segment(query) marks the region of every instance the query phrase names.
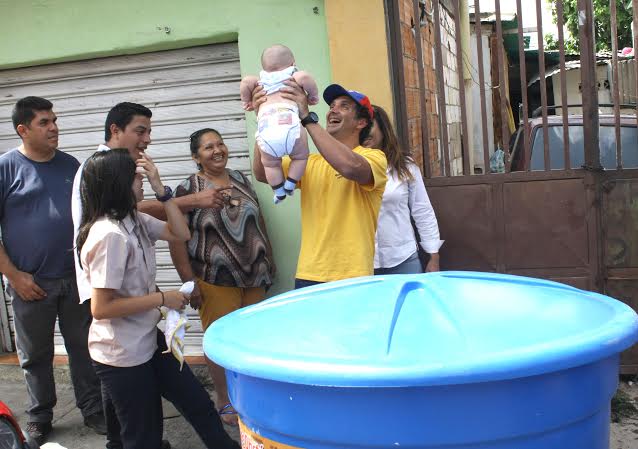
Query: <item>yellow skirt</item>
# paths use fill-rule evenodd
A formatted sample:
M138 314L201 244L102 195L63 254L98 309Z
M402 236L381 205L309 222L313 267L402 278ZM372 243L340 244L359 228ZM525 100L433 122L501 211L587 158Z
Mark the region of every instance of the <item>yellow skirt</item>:
M241 308L261 302L265 297L265 287L252 287L248 288L216 286L208 283L201 280L197 280L202 298L202 304L198 312L200 316L202 324L202 329L205 331L212 322L232 312Z

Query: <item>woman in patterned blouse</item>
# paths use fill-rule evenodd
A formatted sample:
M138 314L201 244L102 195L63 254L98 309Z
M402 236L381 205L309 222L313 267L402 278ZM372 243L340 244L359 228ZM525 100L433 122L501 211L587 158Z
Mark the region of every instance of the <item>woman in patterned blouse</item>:
M228 150L220 133L213 129L207 128L194 132L190 138L191 154L199 170L181 183L175 191L176 197L196 193L206 189L229 186L224 195L227 204L221 210L211 209L195 209L188 213L188 222L192 238L186 245L177 243L170 245L171 255L182 281L197 280L197 286L191 297L191 306L199 311L203 330L217 319L235 310L262 301L265 297L266 289L272 284L275 268L271 248L255 191L250 182L243 173L227 168ZM224 369L207 359L217 395L217 403L223 422L236 426L237 418L229 401Z

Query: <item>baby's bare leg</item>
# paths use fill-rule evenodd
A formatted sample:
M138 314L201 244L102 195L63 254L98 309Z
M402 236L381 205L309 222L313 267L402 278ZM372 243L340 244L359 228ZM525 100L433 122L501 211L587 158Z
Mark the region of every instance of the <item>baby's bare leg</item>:
M264 169L266 178L274 193L273 200L276 205L286 198L286 192L284 188L284 175L281 163L281 158L275 157L263 151L261 153L261 159Z
M295 143L290 154L291 161L288 172L288 176L284 187L288 194L292 194L297 182L301 179L305 171L309 154L308 139L306 130L303 127L300 132L300 136Z
M281 164L281 158L275 157L261 150L261 160L264 167L266 177L269 185L274 188L278 186L284 182L284 175L283 170Z

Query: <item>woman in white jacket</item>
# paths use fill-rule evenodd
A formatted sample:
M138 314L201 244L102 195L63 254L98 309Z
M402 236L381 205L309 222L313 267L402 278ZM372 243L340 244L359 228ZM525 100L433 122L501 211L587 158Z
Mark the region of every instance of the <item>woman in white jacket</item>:
M439 271L439 249L443 243L440 237L438 225L435 214L426 191L420 171L409 154L400 147L387 113L380 107L375 105L373 125L370 135L363 144L367 147L380 149L386 154L388 165L388 178L379 215L375 243L375 257L374 262L375 274L401 274ZM426 266L422 267L417 250L417 240L414 232L414 228L418 231L421 248L431 256ZM410 222L414 220L415 227Z

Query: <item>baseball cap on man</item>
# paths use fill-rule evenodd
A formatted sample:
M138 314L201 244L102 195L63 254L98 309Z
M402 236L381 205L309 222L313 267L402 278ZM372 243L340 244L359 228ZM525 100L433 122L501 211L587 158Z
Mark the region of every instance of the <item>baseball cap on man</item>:
M360 92L353 90L347 90L341 86L337 84L332 84L325 89L323 93L323 97L325 102L330 105L335 98L342 96L348 96L361 106L367 109L370 115L371 120L374 116L374 112L370 101L368 97L364 94Z

